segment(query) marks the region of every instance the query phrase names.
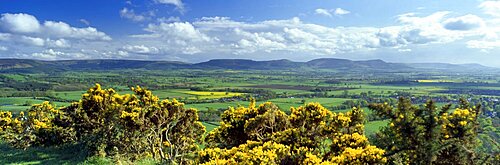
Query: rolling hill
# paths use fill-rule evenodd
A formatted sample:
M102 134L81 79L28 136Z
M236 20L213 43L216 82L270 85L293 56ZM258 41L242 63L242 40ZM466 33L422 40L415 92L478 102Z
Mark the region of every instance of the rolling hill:
M330 70L352 72L400 72L423 71L461 72L488 71L499 71L498 68L487 67L477 64L458 64L436 63L391 63L380 60L374 60L356 61L344 59L328 58L322 58L304 62L296 62L284 59L280 60L258 61L243 59L215 59L199 63L187 63L175 61L153 61L131 60L114 60L110 59L88 60L74 60L46 61L26 59L0 59L0 72L6 73L11 72L20 72L31 73L64 71L81 70L108 70L131 69L164 70L173 69L221 69L244 70L286 70L309 69L315 70L319 69L324 70Z

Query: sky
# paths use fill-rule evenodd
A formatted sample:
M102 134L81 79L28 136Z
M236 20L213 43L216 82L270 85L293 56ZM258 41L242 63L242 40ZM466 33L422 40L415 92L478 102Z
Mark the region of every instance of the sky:
M260 60L288 59L294 61L306 61L319 58L340 58L356 60L381 59L390 62L418 63L423 62L462 63L479 63L487 66L500 67L500 1L470 0L318 0L91 0L79 1L57 0L0 0L0 58L14 58L48 60L89 59L119 59L162 60L192 62L200 62L212 59L232 58Z

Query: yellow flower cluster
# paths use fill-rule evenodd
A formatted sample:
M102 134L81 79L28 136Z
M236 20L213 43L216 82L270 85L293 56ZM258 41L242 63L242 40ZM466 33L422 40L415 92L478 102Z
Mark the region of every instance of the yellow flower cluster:
M133 112L135 111L131 112L123 111L122 110L120 118L124 118L124 119L129 117L131 120L136 121L139 117L139 112Z
M12 120L12 113L9 111L0 111L0 135L1 133L1 132L11 128Z
M207 161L201 163L205 165L220 164L220 163L227 164L279 164L282 158L290 153L290 148L287 146L273 142L266 142L264 143L252 141L248 141L247 143L230 149L211 148L205 149L199 152L199 155L201 158Z
M48 129L52 127L54 118L62 113L57 109L56 109L47 101L44 102L40 104L34 104L28 112L28 122L35 130L44 129Z
M356 133L352 134L344 134L337 138L333 139L332 144L340 149L348 147L355 148L364 146L368 144L368 139L363 135L357 134L359 133Z
M48 126L47 122L42 122L37 119L34 119L33 121L35 131L36 130L41 129L39 128L45 129L49 128L49 124Z
M134 91L137 95L141 96L141 101L146 102L150 102L148 103L154 102L158 102L159 100L159 98L158 97L153 95L151 91L145 89L139 86L134 87L136 88L132 87L131 90Z
M441 116L440 118L442 123L441 128L443 135L445 139L448 139L452 137L460 137L466 134L471 134L470 129L464 129L467 127L473 123L474 123L476 115L476 114L472 112L475 110L471 109L461 109L457 108L450 114L446 113Z
M98 103L104 103L105 100L110 99L117 99L113 96L120 96L119 95L115 95L116 91L113 89L112 88L108 89L102 89L100 84L97 83L96 85L88 90L87 89L87 93L82 94L82 99L87 100L91 100ZM112 96L114 97L110 97L112 98L109 97ZM116 100L112 100L114 101Z
M385 151L374 146L369 145L363 148L360 147L356 148L349 148L351 147L345 148L345 149L341 154L332 158L331 162L334 164L385 164L388 160L383 156L384 152Z
M298 108L291 107L291 113L290 117L292 121L299 121L305 118L307 118L309 117L313 119L320 119L329 118L333 116L333 113L327 109L325 108L320 104L316 102L317 103L310 103L305 106L305 107L302 106Z

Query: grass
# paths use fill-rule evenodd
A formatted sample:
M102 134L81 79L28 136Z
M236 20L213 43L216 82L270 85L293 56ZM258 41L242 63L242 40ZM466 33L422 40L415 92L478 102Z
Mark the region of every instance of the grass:
M2 74L2 75L11 79L14 79L15 81L19 81L23 82L26 81L26 77L24 75L16 74Z
M60 147L31 147L26 150L16 149L9 146L6 143L0 142L0 164L17 164L21 165L44 164L80 164L85 161L85 156L83 152L81 152L81 146L75 145L71 145Z
M44 102L44 100L41 100L35 99L32 97L1 97L0 100L0 105L16 105L31 104L38 104Z
M368 137L369 136L375 133L382 128L382 127L387 125L389 121L390 120L377 120L375 121L371 121L366 123L365 126L365 133Z
M267 100L274 103L284 110L286 109L290 109L290 107L296 107L303 106L302 100L304 100L306 105L308 103L317 102L321 104L321 105L325 107L329 107L339 105L343 103L345 101L350 100L352 99L336 98L279 98L275 99Z
M28 109L34 104L39 104L44 102L46 100L36 99L35 99L31 97L0 97L0 110L4 110L11 111L15 114ZM71 103L61 102L51 102L54 104L58 107L62 106L66 106L70 104Z
M55 92L55 97L67 100L74 100L74 101L78 100L82 98L82 94L86 92L87 91L58 91L60 92Z
M125 159L115 158L91 157L87 158L84 148L80 145L72 144L59 147L32 147L25 150L13 148L4 142L0 142L0 164L33 165L37 164L56 165L100 165L107 164L105 165L122 164L147 165L159 164L159 162L155 160L149 159L144 159L133 162Z
M186 104L187 109L188 108L194 108L203 111L210 109L227 109L229 106L234 107L238 107L238 105L247 106L248 106L249 102L247 101L235 101L233 102L224 102L210 103L190 104ZM267 100L277 105L281 110L285 111L289 111L291 106L296 108L304 105L302 102L303 98L276 98L278 99L273 99ZM345 101L351 99L335 98L305 98L306 103L314 102L318 102L321 104L326 107L332 106L339 105ZM267 101L261 101L256 103L259 105Z
M206 128L206 133L210 132L211 131L217 127L219 126L211 123L206 122L202 122L202 123Z

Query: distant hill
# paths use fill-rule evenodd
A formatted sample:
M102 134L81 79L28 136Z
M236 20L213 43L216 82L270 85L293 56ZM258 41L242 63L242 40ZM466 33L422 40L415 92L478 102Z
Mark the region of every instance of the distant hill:
M489 67L478 64L458 64L438 63L408 63L407 65L414 68L419 69L423 69L441 71L448 71L452 70L459 71L484 71L497 70L498 68Z
M482 71L497 71L500 69L484 66L477 64L458 64L436 63L389 63L382 60L374 60L356 61L344 59L329 58L313 59L307 62L296 62L284 59L279 60L259 61L244 59L215 59L199 63L186 63L175 61L153 61L131 60L115 60L111 59L87 60L72 60L50 61L45 61L25 59L0 59L0 72L20 72L33 73L46 72L92 70L108 70L131 69L163 70L174 69L221 69L244 70L292 70L303 69L314 70L319 69L352 72L398 72L421 71L465 72Z
M230 69L239 70L254 69L258 70L267 69L290 69L304 66L304 63L300 62L295 62L288 60L284 59L280 60L260 61L249 60L245 59L215 59L210 61L194 64L193 65L194 67L199 68L203 68L226 69Z
M43 72L64 71L77 70L107 70L130 69L144 69L157 70L172 69L189 68L191 64L173 61L151 61L129 60L72 60L50 61L44 61L24 59L0 59L0 72L28 72L32 73Z
M307 65L313 68L332 69L341 70L345 70L368 71L407 71L412 69L412 68L404 64L392 63L388 63L382 60L375 60L357 61L353 61L344 59L326 58L320 58L322 59L317 59L306 62Z

